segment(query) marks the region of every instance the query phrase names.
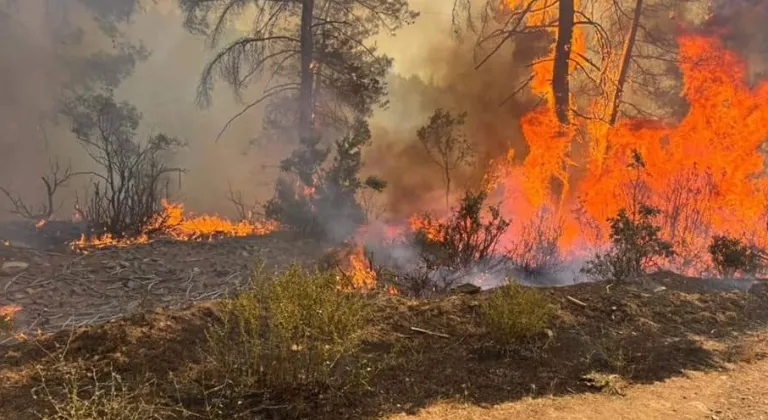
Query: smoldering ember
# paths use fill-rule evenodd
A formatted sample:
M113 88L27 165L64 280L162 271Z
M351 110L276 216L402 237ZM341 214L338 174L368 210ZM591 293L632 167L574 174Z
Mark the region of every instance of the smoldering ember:
M327 418L757 419L768 416L768 228L768 29L768 3L748 0L111 0L0 0L0 296L0 419L82 420Z

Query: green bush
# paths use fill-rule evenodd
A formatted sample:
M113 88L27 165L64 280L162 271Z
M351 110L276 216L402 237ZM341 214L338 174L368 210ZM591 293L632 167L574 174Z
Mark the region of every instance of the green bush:
M275 392L298 387L313 386L323 387L338 385L356 371L343 368L358 347L366 332L370 313L365 297L358 293L341 291L341 279L332 271L308 271L295 265L286 271L273 276L265 276L257 269L251 289L225 302L221 312L222 322L208 330L206 373L210 380L233 382L239 390L269 389Z
M713 237L709 247L709 252L716 270L722 276L727 277L731 277L738 273L753 275L760 269L760 253L755 249L737 238L718 235Z
M641 204L636 211L628 213L626 209L620 209L616 217L609 218L610 228L611 250L604 254L597 254L593 260L588 262L582 271L592 276L602 279L610 279L621 281L635 278L641 275L660 258L671 258L675 254L671 243L662 239L659 234L661 229L654 221L660 212L657 208L647 205Z
M536 289L523 286L517 283L508 281L505 285L493 291L488 300L482 304L481 309L482 317L485 325L495 342L502 347L507 347L525 339L533 337L543 332L554 316L554 310L543 293Z
M360 191L381 192L386 186L386 182L374 176L363 179L360 174L363 168L362 151L371 143L371 133L367 123L363 120L357 120L347 135L336 141L332 147L324 147L320 137L316 136L302 139L298 148L287 158L281 162L281 170L285 176L278 179L275 188L275 195L264 206L264 213L267 218L280 223L283 228L295 230L311 236L338 241L342 241L355 233L360 225L366 221L365 212L357 198Z

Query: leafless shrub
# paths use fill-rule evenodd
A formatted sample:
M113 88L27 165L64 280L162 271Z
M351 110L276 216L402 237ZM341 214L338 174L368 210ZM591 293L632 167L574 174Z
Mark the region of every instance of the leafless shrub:
M239 220L247 221L251 221L255 220L257 216L263 216L263 212L261 211L262 205L258 201L254 201L250 204L246 204L246 202L241 191L234 191L230 184L227 199L235 207Z
M20 195L12 193L8 188L0 187L0 192L2 192L10 202L12 206L10 213L20 216L26 219L38 221L43 220L49 220L53 215L62 205L55 205L55 196L59 189L64 186L75 176L82 174L81 172L73 172L71 166L61 167L58 159L49 161L49 168L47 173L41 177L45 190L45 195L44 202L36 208L34 208L27 204Z
M418 250L418 261L416 268L402 276L403 286L418 296L428 292L439 292L447 290L467 275L476 274L480 271L489 270L501 260L494 255L500 239L509 227L509 222L501 216L498 206L485 206L486 196L484 192L477 193L467 192L463 198L459 206L447 220L438 220L428 214L423 215L418 226L414 226L414 234L411 240Z
M527 274L534 275L554 272L561 266L562 260L558 243L562 235L563 227L563 220L546 208L542 208L528 221L524 224L518 238L514 241L507 254L515 266Z
M677 253L676 258L676 265L683 267L688 267L706 258L706 251L701 246L711 234L710 229L716 191L716 185L711 173L694 167L677 174L671 178L658 201L660 213L659 221L661 228L661 236L673 244Z
M182 174L183 169L170 166L168 162L174 152L183 145L178 139L162 134L151 135L145 143L135 140L141 116L135 107L125 102L117 103L111 94L95 94L75 97L65 109L65 114L72 120L72 131L88 155L99 167L98 171L89 172L95 179L92 191L82 212L93 229L118 235L138 234L161 210L160 199L169 192L170 174Z

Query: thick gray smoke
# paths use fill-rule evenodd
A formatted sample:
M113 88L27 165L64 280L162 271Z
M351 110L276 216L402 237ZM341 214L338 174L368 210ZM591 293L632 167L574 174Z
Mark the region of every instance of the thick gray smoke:
M213 142L225 122L242 108L225 86L218 86L212 109L200 110L195 104L195 90L203 67L213 52L206 48L204 40L186 32L173 0L146 3L141 7L132 0L28 0L22 1L0 0L0 31L4 46L0 51L0 84L3 94L0 98L0 185L20 195L29 205L39 205L44 198L41 177L47 169L49 159L58 158L63 166L71 163L76 172L96 169L69 131L68 122L57 113L62 99L69 93L116 87L116 99L132 102L144 116L139 130L142 136L163 132L186 141L188 145L177 158L175 163L188 169L177 195L192 211L232 213L232 207L226 200L229 184L247 200L263 199L271 193L277 172L276 164L287 152L284 146L261 145L257 153L246 154L261 125L261 113L257 108L233 124L217 143ZM82 197L89 181L82 177L70 182L68 190L61 191L57 198L63 205L56 216L67 217L72 213L75 191ZM7 218L10 203L0 195L0 218Z

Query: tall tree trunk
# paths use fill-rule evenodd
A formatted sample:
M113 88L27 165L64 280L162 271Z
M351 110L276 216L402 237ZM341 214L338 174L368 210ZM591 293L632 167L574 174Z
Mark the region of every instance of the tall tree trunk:
M445 200L446 208L450 208L450 203L451 179L451 175L449 166L446 163L446 167L444 168L445 184Z
M575 11L574 0L559 0L559 12L557 38L555 49L554 63L552 85L555 105L555 110L558 120L562 124L569 124L570 104L569 73L569 66L573 35L575 15Z
M616 87L613 93L613 97L611 102L608 121L609 126L613 126L617 120L620 107L620 103L629 72L632 54L636 41L636 37L642 12L643 0L636 0L636 4L632 22L626 39L624 43L620 64L618 77L616 83Z
M299 123L300 137L303 139L312 136L313 132L313 88L314 80L313 73L314 43L312 30L314 6L315 0L302 0L302 7L300 32L301 54L301 71L299 107Z

